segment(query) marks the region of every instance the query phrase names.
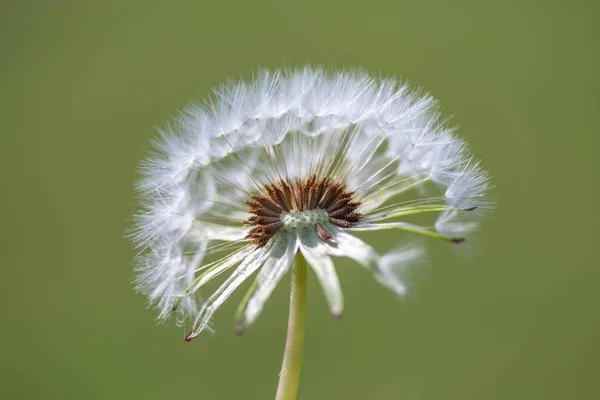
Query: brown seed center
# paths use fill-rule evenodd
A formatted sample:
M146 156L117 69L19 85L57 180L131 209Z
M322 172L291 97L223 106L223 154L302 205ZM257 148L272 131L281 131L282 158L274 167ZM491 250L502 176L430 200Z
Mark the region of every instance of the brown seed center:
M253 227L245 238L251 239L259 248L265 246L273 235L284 225L280 218L282 213L297 212L320 209L327 213L329 222L340 227L349 227L357 224L362 215L355 210L360 206L360 202L351 201L354 193L347 191L345 185L325 177L319 179L315 174L305 179L296 178L293 183L280 180L279 182L263 186L262 195L252 196L252 201L247 201L248 211L252 215L244 224ZM332 240L332 235L326 228L319 224L315 224L316 232L322 240Z

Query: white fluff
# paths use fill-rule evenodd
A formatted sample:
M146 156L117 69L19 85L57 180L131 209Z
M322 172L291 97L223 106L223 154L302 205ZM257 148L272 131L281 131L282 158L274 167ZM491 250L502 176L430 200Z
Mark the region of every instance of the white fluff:
M245 202L250 194L257 194L263 184L283 178L305 177L316 172L341 181L356 192L364 218L353 230L398 229L456 242L477 227L479 217L471 210L491 206L485 197L489 179L469 153L466 146L440 118L438 106L432 98L392 79L378 80L360 71L326 72L319 68L306 67L300 70L262 71L252 82L238 82L219 86L208 101L189 106L161 132L154 142L154 151L141 166L143 177L137 185L144 202L131 237L141 249L138 259L138 287L159 310L159 318L164 319L175 307L180 313L180 321L194 320L190 339L208 327L213 312L245 279L259 269L258 283L240 310L240 322L242 329L255 320L278 281L290 268L296 251L303 252L319 279L334 314L342 313L343 301L339 282L330 256L350 257L369 269L382 284L400 295L407 290L393 271L418 258L417 249L410 247L381 256L370 246L339 227L330 225L336 245L323 241L309 228L288 226L273 237L268 245L258 250L245 237L247 230L239 221L248 218ZM397 219L407 215L434 211L440 216L434 226L423 228ZM196 293L204 284L221 273L229 273L229 279L203 301ZM206 251L217 244L232 244L228 253L220 253L219 260L210 264L204 262Z

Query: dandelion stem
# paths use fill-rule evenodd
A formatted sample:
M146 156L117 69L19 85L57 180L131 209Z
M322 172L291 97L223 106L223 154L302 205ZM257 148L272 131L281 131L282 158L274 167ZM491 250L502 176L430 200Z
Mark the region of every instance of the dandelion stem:
M307 287L307 262L299 251L296 256L295 264L292 273L288 327L286 338L285 350L276 397L276 400L295 400L298 389L301 365L305 326Z

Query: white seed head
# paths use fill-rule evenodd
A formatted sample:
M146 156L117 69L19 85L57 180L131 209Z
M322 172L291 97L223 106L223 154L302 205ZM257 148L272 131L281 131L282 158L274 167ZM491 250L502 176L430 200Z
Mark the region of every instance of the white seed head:
M238 327L243 330L257 318L274 288L290 269L297 251L302 253L320 281L333 315L340 316L344 301L332 257L348 257L369 270L380 283L399 295L407 292L401 278L408 265L422 258L422 249L409 244L382 255L351 232L390 229L404 232L408 236L417 234L459 244L478 227L481 211L492 207L486 196L488 177L469 153L466 145L442 119L435 100L392 79L377 80L360 71L326 72L319 68L306 67L298 70L261 71L253 81L232 83L218 87L210 100L190 105L164 129L153 143L155 149L141 165L143 176L138 185L143 204L131 235L139 248L137 286L158 309L160 320L175 311L179 314L178 322L191 321L192 328L186 339L192 339L210 327L211 316L247 278L257 275L238 311ZM421 226L408 221L407 216L424 213L438 216L433 226ZM200 297L205 285L218 276L227 276L217 289ZM207 262L208 255L217 255L216 260Z

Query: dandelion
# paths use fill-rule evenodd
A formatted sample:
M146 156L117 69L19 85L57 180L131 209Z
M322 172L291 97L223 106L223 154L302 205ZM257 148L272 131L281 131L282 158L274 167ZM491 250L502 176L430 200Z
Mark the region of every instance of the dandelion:
M407 292L401 276L408 266L424 257L422 248L409 241L383 255L353 233L361 231L385 230L401 240L418 235L455 244L463 242L477 227L481 212L491 205L486 201L487 175L441 117L438 104L429 96L391 79L377 80L360 71L327 73L318 68L261 73L254 80L218 86L210 100L187 107L155 140L155 151L142 166L144 177L138 185L144 202L133 235L139 249L137 284L158 310L161 320L176 312L179 322L192 327L184 340L189 341L211 327L212 315L245 280L253 279L236 315L236 329L239 334L256 320L275 287L291 269L292 273L289 331L277 398L294 398L298 381L306 296L306 268L312 268L324 292L331 314L338 319L343 312L343 295L332 257L349 257L368 270L378 282L400 296ZM429 225L420 225L410 219L414 214L430 214L436 219ZM211 293L203 293L207 283L223 275L225 280Z

